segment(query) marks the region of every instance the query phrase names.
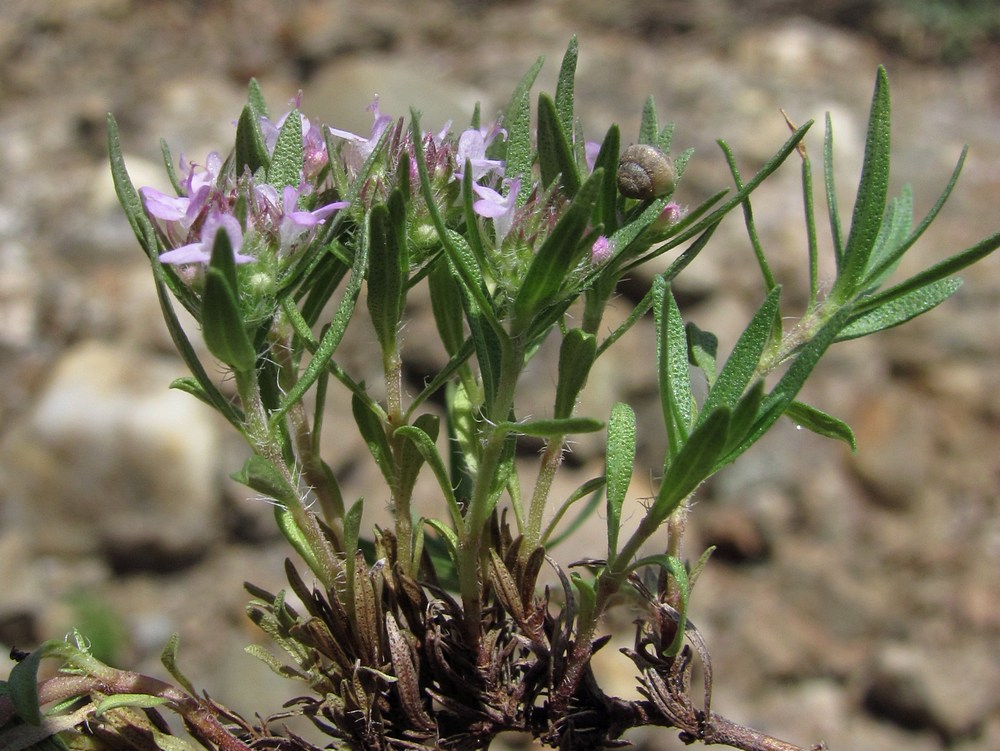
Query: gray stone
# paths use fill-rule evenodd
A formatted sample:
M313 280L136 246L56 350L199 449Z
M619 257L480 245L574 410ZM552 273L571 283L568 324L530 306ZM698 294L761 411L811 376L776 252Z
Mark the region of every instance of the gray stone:
M4 515L29 529L32 546L39 553L80 556L100 550L119 567L155 568L174 565L201 555L218 535L217 432L210 411L191 396L166 389L172 379L181 374L176 365L145 353L90 341L68 351L53 368L46 387L26 419L6 435L0 454L0 464L9 494Z

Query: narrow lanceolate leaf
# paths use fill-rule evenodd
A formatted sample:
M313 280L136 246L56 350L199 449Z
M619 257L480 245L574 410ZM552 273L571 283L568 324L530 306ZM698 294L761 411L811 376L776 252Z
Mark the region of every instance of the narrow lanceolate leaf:
M569 417L571 418L537 420L526 422L511 422L507 421L498 423L497 428L514 434L548 438L573 434L595 432L604 428L604 423L598 419L583 417Z
M262 456L254 454L249 457L240 471L231 475L233 479L267 497L282 503L287 503L297 497L297 491L281 473L274 464Z
M603 225L605 235L612 236L618 229L618 218L616 212L617 191L616 178L617 165L620 151L620 131L618 125L612 125L605 136L595 161L594 170L603 169L604 173L604 179L601 191L595 207L592 222L594 226Z
M252 105L248 104L243 110L237 123L236 141L235 148L236 174L243 174L244 168L249 168L251 174L256 173L258 169L267 169L270 160L261 130L259 118Z
M151 224L144 211L141 199L128 174L121 149L120 136L115 118L110 113L107 119L109 156L114 187L120 203L132 229L140 245L152 261L156 262L157 248L155 233Z
M880 307L888 302L896 300L942 280L975 263L994 252L1000 245L1000 233L996 233L977 244L934 265L898 284L881 292L862 299L858 302L856 308L857 312L866 312Z
M852 315L854 306L849 302L836 312L798 353L782 377L762 403L757 420L742 442L720 459L720 466L731 461L744 452L764 434L780 417L795 398L804 383L829 346L833 343Z
M394 438L405 438L414 445L428 465L438 482L452 516L452 522L457 527L461 524L462 514L453 490L450 475L432 437L421 427L419 419L417 424L402 426L396 429L394 433Z
M539 94L537 137L539 166L542 184L546 189L558 178L567 196L573 197L579 188L580 180L569 139L560 124L555 102L547 93Z
M955 293L962 284L962 280L957 277L950 277L917 289L884 303L878 307L855 317L840 333L837 340L841 341L861 337L899 325L934 308Z
M361 399L354 395L352 399L352 412L359 431L377 465L390 486L396 486L396 469L381 416L377 414Z
M572 329L564 338L560 348L558 368L558 379L554 411L554 415L557 419L569 417L573 411L577 397L585 384L591 368L596 357L596 337L579 329Z
M641 117L639 136L639 143L656 145L659 134L659 128L655 103L651 95L646 99Z
M574 97L575 77L578 58L578 43L576 35L572 35L561 65L555 93L555 106L558 116L558 121L567 141L571 140L574 127Z
M847 443L853 451L857 450L856 440L852 430L845 422L822 411L817 408L799 401L793 401L786 410L785 415L798 425L824 437L832 438Z
M774 287L768 295L740 337L703 404L701 413L703 417L719 406L734 407L743 394L755 373L763 352L771 336L779 304L780 287Z
M631 407L623 403L616 403L613 408L608 422L606 464L608 555L609 566L615 558L618 550L618 539L621 521L621 512L632 477L634 467L636 450L636 424L635 415Z
M667 464L671 464L688 437L693 421L693 397L688 366L688 349L685 327L675 300L669 286L660 279L654 281L654 318L657 334L657 354L659 390L668 444Z
M838 271L843 267L843 260L844 250L841 223L835 185L835 177L833 165L833 133L831 116L827 112L825 120L824 147L824 184L830 225L836 264Z
M398 466L399 486L399 495L408 498L412 491L425 460L422 452L413 442L405 441L399 453ZM437 439L440 427L440 418L436 415L429 413L423 413L414 421L414 425L421 430L433 441Z
M859 292L865 270L879 234L886 209L890 158L890 111L889 88L885 68L879 67L872 101L866 142L865 155L852 218L851 228L844 249L843 265L830 294L831 299L842 302Z
M650 512L656 520L662 522L706 479L713 473L716 461L727 440L731 414L729 407L720 407L712 412L691 434L668 468Z
M256 78L251 78L248 87L248 102L253 109L261 116L268 116L268 111L265 99L259 83Z
M404 292L409 266L405 230L405 207L401 193L397 190L392 193L387 204L378 204L370 211L370 244L368 278L368 309L380 345L384 354L395 349L405 296Z
M301 117L298 110L292 110L286 117L279 132L272 157L267 170L268 183L272 185L279 193L287 186L297 187L301 181L304 161ZM283 207L286 212L295 210L295 207Z
M308 390L331 365L331 360L344 335L349 322L353 316L367 262L368 242L364 240L356 250L350 278L333 319L324 333L308 365L302 375L288 391L278 409L272 412L270 419L272 425L277 423L290 408L299 402Z
M504 113L503 124L509 133L506 143L505 166L505 176L509 181L520 177L523 188L519 195L526 198L518 198L518 206L523 205L529 192L532 165L534 158L531 140L530 119L530 90L545 59L540 57L529 70L516 87L509 104ZM495 139L494 144L502 141Z
M222 362L239 372L249 372L255 367L256 353L245 327L237 298L235 268L232 248L227 232L221 228L214 241L210 264L206 271L201 320L205 344L211 353Z
M719 454L726 457L735 447L739 446L752 429L757 419L764 396L764 379L758 379L747 391L734 407L731 416L726 446ZM713 471L717 471L722 467L723 463L717 462Z
M688 356L691 364L703 371L707 386L711 389L715 382L717 377L716 361L718 345L718 338L710 332L702 330L692 322L687 322L686 329L689 351Z
M878 287L892 274L902 257L901 250L911 230L913 215L913 197L911 187L905 185L900 195L890 201L885 218L869 260L862 285L862 289L873 289Z
M587 229L594 204L600 191L604 172L599 170L593 173L581 187L573 201L563 214L534 257L514 300L511 334L515 335L527 329L536 313L542 308L554 302L566 279L567 271L575 266L586 249L581 241Z

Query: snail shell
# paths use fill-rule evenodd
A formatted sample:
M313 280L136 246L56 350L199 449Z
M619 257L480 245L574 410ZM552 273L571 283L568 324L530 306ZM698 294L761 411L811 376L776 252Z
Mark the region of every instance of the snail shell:
M636 144L628 147L621 156L617 172L617 185L621 194L627 197L648 200L668 194L674 189L676 176L672 160L661 151L653 146L646 144Z

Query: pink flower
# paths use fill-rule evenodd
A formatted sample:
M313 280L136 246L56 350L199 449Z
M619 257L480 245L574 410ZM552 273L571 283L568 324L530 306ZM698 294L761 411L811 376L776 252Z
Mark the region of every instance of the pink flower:
M158 259L163 263L179 265L205 263L209 263L217 234L221 230L227 232L234 255L234 261L239 264L254 262L256 257L242 254L243 231L237 219L231 215L215 211L210 213L202 227L199 240L176 248L161 254Z
M499 246L510 229L513 222L514 212L516 208L516 201L520 185L520 179L516 178L508 182L508 192L506 196L492 189L473 183L473 190L481 199L473 203L473 210L476 214L493 220L497 245Z
M464 131L459 136L455 158L456 164L455 175L460 181L463 177L466 160L470 162L472 169L472 177L475 182L493 171L499 171L503 169L503 162L499 160L491 160L486 158L486 150L497 135L502 133L506 139L506 132L495 125L488 129L479 129L471 128Z
M367 109L373 113L374 121L368 138L350 132L333 128L328 128L331 134L348 141L350 145L350 149L345 149L345 160L350 168L357 172L374 150L385 131L394 120L391 116L381 114L378 103L378 95Z
M603 265L612 257L614 249L610 241L606 236L601 235L596 239L591 248L590 262L595 266Z

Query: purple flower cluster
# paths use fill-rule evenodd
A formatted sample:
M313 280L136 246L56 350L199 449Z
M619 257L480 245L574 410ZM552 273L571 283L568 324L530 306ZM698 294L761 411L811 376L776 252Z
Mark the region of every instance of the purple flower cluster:
M303 164L298 185L271 185L246 170L241 175L213 151L202 165L182 160L180 195L169 195L149 187L140 189L147 213L154 219L167 247L159 261L177 265L208 264L218 231L226 231L238 265L269 258L286 259L310 242L318 228L338 210L349 206L344 200L326 203L313 197L345 192L344 180L357 180L380 143L385 143L383 154L357 190L359 206L384 198L395 185L397 168L408 159L411 177L418 173L412 136L399 120L381 112L377 96L368 109L374 118L368 135L318 125L300 114L296 98L293 109L274 121L261 116L260 129L265 147L272 156L282 129L289 116L301 117ZM486 127L465 129L453 137L448 122L439 132L422 134L426 167L436 191L454 204L454 181L462 181L469 170L474 194L473 213L492 224L495 245L499 248L509 236L523 237L529 247L553 225L559 212L559 197L546 194L537 186L522 186L521 178L503 179L504 162L487 156L491 144L499 136L506 139L508 133L496 123ZM600 238L589 256L594 265L602 264L614 253L606 238ZM600 145L587 142L585 150L588 168L592 170ZM327 153L328 135L341 142L335 156Z
M158 257L162 263L178 265L204 264L209 262L217 233L221 230L227 233L237 265L257 261L263 253L270 252L281 258L289 256L309 242L316 229L336 211L349 205L344 200L323 204L311 210L303 208L314 189L313 184L328 160L322 130L300 114L302 120L303 166L298 185L279 188L265 182L257 182L248 170L242 175L234 174L215 151L208 155L204 165L181 161L181 190L179 195L169 195L147 186L140 190L147 212L156 222L169 248ZM261 117L261 130L266 148L272 155L282 126L293 110L274 122L265 117ZM236 207L242 203L247 207L244 220L238 219Z

